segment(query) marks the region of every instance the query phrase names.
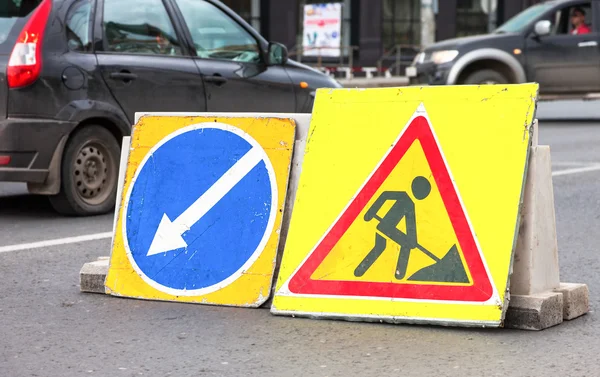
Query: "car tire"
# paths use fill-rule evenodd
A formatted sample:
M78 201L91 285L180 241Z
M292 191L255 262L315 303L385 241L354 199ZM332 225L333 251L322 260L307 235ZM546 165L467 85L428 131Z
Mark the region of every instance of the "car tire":
M476 71L471 74L465 79L464 84L469 85L474 85L497 84L508 84L508 80L502 74L497 71L488 69Z
M61 169L61 188L59 194L49 198L52 206L57 212L63 215L78 216L88 216L104 214L112 210L115 206L118 176L120 149L116 139L106 128L96 125L88 125L75 132L68 141L63 154Z

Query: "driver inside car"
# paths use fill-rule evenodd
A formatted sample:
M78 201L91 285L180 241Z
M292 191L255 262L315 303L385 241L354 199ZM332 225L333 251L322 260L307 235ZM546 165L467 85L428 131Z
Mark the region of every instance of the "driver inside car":
M582 8L576 7L573 11L571 15L571 20L573 27L571 34L574 35L578 35L587 34L591 32L590 27L585 24L585 12Z

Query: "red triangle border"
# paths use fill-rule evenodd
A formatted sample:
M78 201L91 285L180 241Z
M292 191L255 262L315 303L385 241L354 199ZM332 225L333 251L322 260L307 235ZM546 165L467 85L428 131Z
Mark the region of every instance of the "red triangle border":
M298 295L314 295L364 297L423 300L469 302L487 302L492 296L494 291L475 238L439 147L428 120L420 115L414 118L396 143L344 212L330 229L303 264L290 279L288 286L290 293ZM468 286L371 282L335 280L312 280L311 276L316 270L364 208L416 140L420 142L454 229L466 263L471 274L473 284Z

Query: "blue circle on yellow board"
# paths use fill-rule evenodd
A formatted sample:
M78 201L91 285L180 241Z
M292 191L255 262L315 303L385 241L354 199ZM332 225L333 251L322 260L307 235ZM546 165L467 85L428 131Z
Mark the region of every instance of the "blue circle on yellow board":
M276 206L276 184L271 163L259 144L241 130L230 126L214 123L206 123L185 128L166 138L148 153L138 169L125 202L124 231L128 256L134 268L147 283L161 291L176 295L198 295L212 292L229 284L255 261L272 231ZM171 222L176 223L178 218L229 171L235 164L253 148L258 148L263 157L228 191L181 235L187 246L149 255L150 250L164 216Z

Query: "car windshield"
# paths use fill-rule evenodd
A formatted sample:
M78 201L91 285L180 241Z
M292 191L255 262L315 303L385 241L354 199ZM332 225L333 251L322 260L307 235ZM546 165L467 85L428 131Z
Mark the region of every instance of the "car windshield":
M510 19L500 27L494 31L496 33L517 33L522 31L531 24L531 22L543 14L551 8L552 4L546 3L542 4L535 5L527 9Z
M28 1L24 0L9 0L7 1L3 1L0 7L0 46L6 41L17 21L26 17L38 6L41 0L32 0Z

